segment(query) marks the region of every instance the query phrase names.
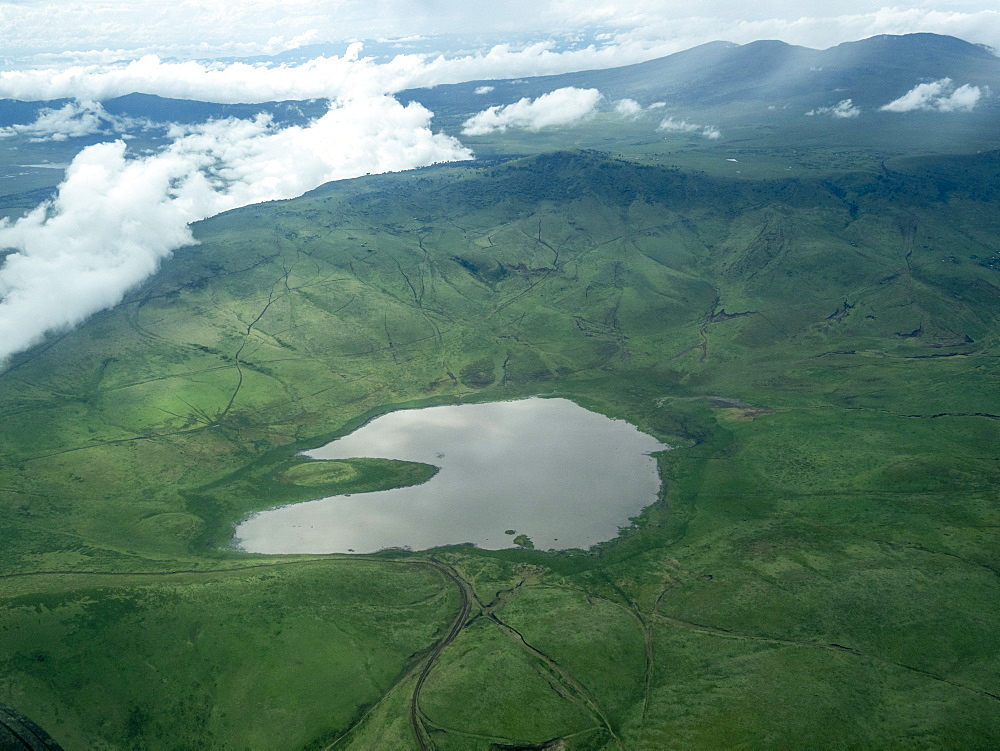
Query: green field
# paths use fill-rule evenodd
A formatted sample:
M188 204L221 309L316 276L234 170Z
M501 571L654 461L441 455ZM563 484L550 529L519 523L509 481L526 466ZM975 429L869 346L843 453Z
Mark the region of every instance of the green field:
M243 208L196 225L198 245L180 250L120 305L12 360L0 376L0 577L0 700L35 720L66 748L567 748L988 748L1000 745L1000 546L998 358L1000 153L880 160L815 152L808 159L832 165L780 176L776 160L753 174L727 174L722 146L661 165L653 153L557 151L506 162L440 167L329 184L299 199ZM615 539L587 551L445 549L371 556L252 556L230 548L233 525L252 511L299 500L425 481L431 467L385 461L314 463L297 456L393 408L528 396L559 396L631 423L676 448L661 457L662 496Z

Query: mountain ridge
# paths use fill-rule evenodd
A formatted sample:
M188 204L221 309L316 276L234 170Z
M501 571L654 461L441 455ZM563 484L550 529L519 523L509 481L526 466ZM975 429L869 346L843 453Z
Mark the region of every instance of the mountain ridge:
M481 109L508 104L522 97L534 97L565 86L599 89L607 99L636 98L645 106L664 98L668 104L694 111L751 103L768 106L792 100L820 107L848 97L865 106L880 106L902 95L919 83L951 77L957 85L970 84L1000 89L1000 59L981 47L955 37L926 33L882 35L819 50L766 39L741 45L721 41L712 42L650 61L619 67L521 79L486 79L401 92L401 101L418 100L441 117L456 116L464 103L463 113L471 113L467 103L482 103ZM479 97L472 92L490 84L495 90Z

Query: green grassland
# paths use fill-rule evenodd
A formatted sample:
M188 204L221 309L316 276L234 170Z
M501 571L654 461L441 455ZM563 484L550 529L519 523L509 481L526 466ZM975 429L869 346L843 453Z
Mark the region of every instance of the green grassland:
M991 747L1000 743L1000 592L997 344L1000 278L997 154L860 161L798 175L725 173L721 150L703 158L705 170L584 151L559 151L512 161L433 168L329 184L297 200L245 207L195 226L199 244L179 251L120 305L12 360L0 377L0 565L0 702L18 708L69 748L628 748ZM676 448L660 458L663 495L615 539L588 551L446 549L372 556L251 556L229 547L234 523L262 508L326 495L424 481L433 468L405 463L335 462L325 470L297 455L394 408L526 396L559 396L632 423Z

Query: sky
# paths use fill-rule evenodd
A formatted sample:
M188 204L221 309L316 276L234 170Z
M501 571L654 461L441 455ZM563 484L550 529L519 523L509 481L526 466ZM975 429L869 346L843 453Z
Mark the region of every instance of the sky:
M586 30L607 34L625 59L646 52L663 54L717 39L742 43L768 37L820 48L881 33L935 31L1000 48L1000 13L990 1L942 0L885 4L851 0L827 0L822 3L804 3L791 0L686 0L503 0L491 3L473 3L459 0L9 0L0 3L0 28L4 28L4 54L10 63L104 61L148 54L184 58L273 54L308 43L362 39L400 38L448 33L481 35L531 32L574 34Z
M15 154L21 143L58 140L66 147L70 164L55 195L19 219L0 223L0 367L12 356L118 302L178 248L195 242L189 224L226 210L265 200L291 198L331 180L475 157L462 140L433 131L433 113L415 103L402 107L393 94L417 86L557 73L635 63L718 39L738 43L770 38L820 49L878 34L937 32L1000 49L1000 12L983 3L943 0L882 5L851 0L806 3L783 0L689 0L684 3L660 0L507 0L484 4L449 0L0 0L4 44L0 54L0 98L40 101L71 99L42 110L34 121L0 127L0 148ZM131 121L108 114L101 102L132 92L217 102L262 102L292 99L329 99L329 112L304 125L279 125L267 117L217 120L188 126ZM599 106L624 118L640 117L664 103L608 102L597 89L564 89L499 107L486 108L466 122L461 136L563 127L592 116ZM902 113L918 109L957 114L974 108L985 93L960 81L922 82L883 110ZM282 65L248 59L327 42L342 42L340 53ZM659 129L718 139L723 135L710 123L690 123L659 115ZM129 147L127 136L140 130L162 133L160 150L138 153ZM861 113L849 99L805 114L850 120ZM96 136L104 142L73 147L81 138ZM390 57L367 53L367 49L397 49Z

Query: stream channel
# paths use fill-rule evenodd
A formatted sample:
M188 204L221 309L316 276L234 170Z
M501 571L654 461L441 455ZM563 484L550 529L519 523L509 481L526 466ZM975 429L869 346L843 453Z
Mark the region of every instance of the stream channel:
M441 470L425 484L383 491L337 496L280 507L255 514L236 526L235 542L243 551L268 554L372 552L391 547L421 550L444 545L470 543L487 550L514 547L514 535L527 535L538 550L585 548L615 537L642 509L655 501L661 484L656 460L651 454L670 448L628 423L591 412L566 399L532 398L516 401L444 406L391 412L322 447L304 453L313 459L328 460L367 457L405 460L436 465Z

